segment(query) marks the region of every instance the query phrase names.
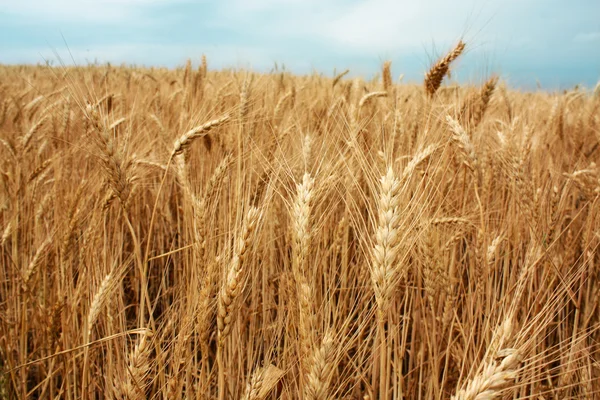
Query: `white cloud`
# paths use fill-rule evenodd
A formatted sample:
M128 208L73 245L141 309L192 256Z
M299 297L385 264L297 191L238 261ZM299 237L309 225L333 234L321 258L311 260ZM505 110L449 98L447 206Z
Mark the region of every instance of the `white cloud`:
M427 11L416 2L410 2L387 0L366 0L340 13L324 30L325 35L342 45L349 46L361 51L376 52L414 46L434 33L447 35L452 30L450 24L436 25L433 15L429 18L423 14ZM454 38L461 34L460 30L454 29Z
M235 26L239 30L247 29L282 40L289 38L310 39L342 53L354 53L372 57L382 53L408 49L420 51L434 43L438 46L447 47L464 35L470 43L486 40L486 27L498 11L516 4L517 0L486 0L482 3L476 0L457 0L450 2L443 0L430 0L425 3L406 0L370 0L350 1L336 0L328 1L306 0L232 0L220 3L220 26ZM502 26L504 31L509 32L510 26Z

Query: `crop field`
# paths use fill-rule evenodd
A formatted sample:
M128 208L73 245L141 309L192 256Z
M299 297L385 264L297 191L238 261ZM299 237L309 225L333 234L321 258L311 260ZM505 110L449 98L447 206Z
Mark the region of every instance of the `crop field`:
M347 72L299 76L276 67L269 73L210 69L210 59L173 69L96 65L82 67L0 66L0 398L39 399L509 399L591 399L600 397L600 87L552 92L515 90L494 74L471 84L455 84L451 65L466 46L461 42L424 71L423 83L405 84L388 61L374 79L350 78Z

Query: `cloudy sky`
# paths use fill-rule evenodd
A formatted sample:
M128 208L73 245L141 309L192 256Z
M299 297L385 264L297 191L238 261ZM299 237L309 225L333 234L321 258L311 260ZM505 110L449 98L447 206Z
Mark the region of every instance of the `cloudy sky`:
M383 61L391 59L394 75L404 74L405 81L418 81L433 60L446 51L461 37L467 42L468 51L455 68L452 75L461 81L480 82L494 71L516 87L535 87L537 81L545 88L565 88L579 83L592 88L600 78L600 0L435 0L419 1L397 0L220 0L0 0L0 63L42 63L46 61L83 64L94 61L103 62L169 66L182 65L188 57L197 63L202 53L207 54L210 68L237 67L268 71L277 63L296 73L309 73L314 70L328 75L349 68L354 75L371 76L378 71Z

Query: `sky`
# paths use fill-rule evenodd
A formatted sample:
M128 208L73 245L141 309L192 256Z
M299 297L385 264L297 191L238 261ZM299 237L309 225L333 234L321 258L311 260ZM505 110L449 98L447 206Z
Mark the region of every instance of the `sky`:
M397 80L402 73L404 82L419 82L428 67L462 38L467 44L466 54L453 66L452 77L462 82L480 83L493 73L499 75L514 87L562 89L580 85L593 88L600 78L600 0L428 0L424 1L392 0L120 0L0 0L0 64L70 64L104 63L175 67L183 65L189 57L197 65L203 53L207 56L209 68L249 68L267 73L277 64L294 73L305 74L316 72L331 76L336 72L350 69L351 75L369 78L379 72L383 61L391 60L393 74Z

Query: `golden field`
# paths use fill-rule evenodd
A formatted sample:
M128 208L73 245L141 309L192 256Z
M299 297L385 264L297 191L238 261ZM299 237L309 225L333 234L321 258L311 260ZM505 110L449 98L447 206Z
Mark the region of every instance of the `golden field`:
M346 76L298 76L276 69L267 75L241 70L210 71L206 61L174 70L107 66L53 67L0 66L0 398L89 399L393 399L596 398L600 395L600 251L600 93L578 89L558 93L514 91L492 75L481 85L455 85L447 76L449 65L464 51L461 43L427 70L423 85L402 84L392 78L392 65L385 63L379 76L369 81Z

